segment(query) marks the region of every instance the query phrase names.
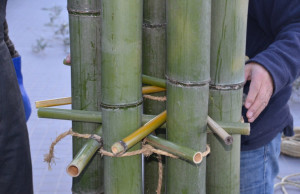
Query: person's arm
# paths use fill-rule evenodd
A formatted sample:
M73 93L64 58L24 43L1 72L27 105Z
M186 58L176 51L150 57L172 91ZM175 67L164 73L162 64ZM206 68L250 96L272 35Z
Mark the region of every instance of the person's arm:
M275 0L266 0L257 2L262 8L262 14L268 14L264 11L268 6L272 9L267 16L269 21L272 34L274 34L275 38L274 42L265 50L261 52L247 62L245 74L246 80L251 80L248 96L245 103L245 107L249 110L246 115L249 122L253 122L265 108L269 101L272 95L276 95L281 89L291 84L300 75L300 1L298 0L289 1Z

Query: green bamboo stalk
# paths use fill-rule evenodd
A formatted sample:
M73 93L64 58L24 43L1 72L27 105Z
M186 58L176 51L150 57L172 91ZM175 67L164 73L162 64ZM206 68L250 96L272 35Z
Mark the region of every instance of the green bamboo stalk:
M100 67L101 63L100 42L100 25L101 21L100 14L100 1L96 0L68 0L69 21L70 33L70 41L72 65L71 70L72 100L72 109L76 110L99 111L100 109L101 84L100 77L101 72ZM77 177L73 178L72 189L72 193L103 193L103 159L98 155L96 155L83 172ZM82 133L94 133L94 130L100 125L95 123L90 123L76 122L72 122L72 127L75 132ZM82 147L88 140L80 138L73 138L73 156L75 156Z
M165 89L166 85L165 80L161 80L165 77L166 51L166 0L143 0L143 56L143 73L142 80L144 84L157 85L163 86ZM156 194L157 183L158 177L158 161L157 156L154 154L144 159L144 192L147 194ZM145 98L143 104L143 110L144 114L152 114L156 115L165 110L165 102L161 102L148 99ZM165 137L165 129L160 128L156 130L156 134L161 137ZM161 193L164 193L165 183L166 178L163 178L163 184ZM167 94L164 92L154 94L157 96L164 96ZM165 158L163 156L161 161L165 162ZM158 78L153 82L153 77Z
M141 126L142 104L142 82L141 77L142 51L142 0L102 0L103 13L102 32L102 45L102 105L104 149L108 150L113 143L126 136ZM123 158L113 158L104 156L105 167L104 174L105 193L115 194L120 193L125 194L142 193L142 163L140 155ZM138 144L129 150L135 150L140 148L140 144Z
M164 88L166 88L166 80L159 78L154 77L145 75L142 75L142 83L145 84L156 86Z
M201 152L179 145L159 137L152 135L150 135L146 137L146 142L153 146L154 147L172 154L181 158L182 159L194 164L200 164L203 159L203 156Z
M169 0L167 3L167 76L167 110L168 114L167 119L167 136L168 140L186 147L203 152L206 150L206 132L208 101L208 83L210 79L209 73L210 49L210 20L211 0ZM205 193L206 158L204 158L201 164L198 166L179 160L167 158L167 193Z
M248 1L212 1L212 26L211 49L211 82L209 104L209 115L215 120L229 122L240 122L241 117L242 95L242 84L244 80L244 65L245 51L246 33L247 13ZM232 194L239 193L240 161L240 135L236 134L232 135L234 140L231 146L226 145L217 137L212 133L208 135L208 142L211 147L211 153L207 159L207 194L213 194L217 193Z
M74 110L65 109L47 108L39 108L37 112L39 118L50 118L55 119L70 120L84 122L98 123L102 123L102 113L98 111L94 111ZM228 122L216 121L227 133L234 134L249 135L250 133L250 124L248 123L244 123L238 122L234 123L232 122ZM142 115L142 125L146 124L148 122L157 116L155 115ZM166 128L166 123L159 127L162 128Z
M87 141L81 149L76 155L72 161L67 167L67 170L66 170L69 175L73 177L78 177L90 161L95 154L98 149L102 146L102 141L100 140L91 139ZM102 134L102 127L98 127L95 131L95 134L101 136Z
M51 108L39 108L37 111L38 117L41 118L49 118L66 120L79 121L83 122L102 123L102 113L98 111L93 111L73 110L63 109Z
M208 116L207 121L208 126L211 130L212 131L220 138L221 138L226 145L231 145L233 143L233 139L231 135L230 135L219 125L212 119Z

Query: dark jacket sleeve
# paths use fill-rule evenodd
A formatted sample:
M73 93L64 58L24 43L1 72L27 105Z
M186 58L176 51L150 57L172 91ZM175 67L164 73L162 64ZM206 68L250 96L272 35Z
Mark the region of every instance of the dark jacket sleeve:
M250 59L247 63L254 62L259 63L267 69L273 78L274 86L274 91L273 95L275 95L284 87L291 84L300 74L300 0L293 0L289 1L279 0L255 0L257 1L251 5L256 7L256 13L249 13L250 17L256 17L256 21L259 22L263 32L273 39L272 43L264 50Z

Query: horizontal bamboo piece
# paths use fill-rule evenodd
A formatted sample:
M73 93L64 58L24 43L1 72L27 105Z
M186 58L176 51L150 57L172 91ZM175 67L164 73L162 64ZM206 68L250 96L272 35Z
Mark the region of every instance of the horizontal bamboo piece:
M52 108L39 108L37 112L39 118L48 118L59 119L76 121L87 122L98 123L102 123L102 113L97 111L93 111L77 110L60 109Z
M70 97L66 97L62 98L59 98L47 100L40 101L36 101L36 108L47 107L57 106L64 105L72 104L72 98ZM142 94L146 94L155 93L163 91L165 91L165 88L154 86L146 86L142 88Z
M233 137L230 135L219 125L210 117L208 115L207 121L208 127L223 140L226 145L231 145L233 142Z
M63 98L60 98L48 100L38 101L35 102L36 106L36 108L44 107L48 107L57 106L71 104L72 102L72 101L71 97L67 97Z
M146 87L142 87L142 94L147 94L161 92L166 90L165 88L154 86L144 86Z
M50 118L55 119L70 120L83 122L102 123L102 113L98 111L73 110L64 109L48 108L39 108L37 112L39 118ZM226 132L230 134L234 134L249 135L250 133L250 124L248 123L239 123L229 122L217 121L217 124L221 126ZM145 113L142 117L142 124L144 125L155 117L155 115L145 115ZM164 124L159 127L162 128L166 128L166 124Z
M111 148L112 152L116 155L120 153L122 153L133 146L144 138L152 132L157 128L161 126L166 120L167 113L165 111L160 114L148 122L143 126L119 142L114 143Z
M153 146L154 147L170 153L179 157L187 161L197 164L201 163L203 157L201 152L198 152L194 150L187 147L182 146L174 143L167 140L153 135L150 135L146 137L146 142Z
M250 134L250 123L234 122L228 122L220 121L216 121L227 133L232 134L251 135Z
M164 88L166 88L166 80L162 79L149 76L145 75L142 75L142 83L145 84L156 86Z
M99 142L93 139L89 139L87 143L86 142L77 154L73 159L73 161L68 165L66 170L69 175L73 177L78 177L83 170L89 162L98 149L102 146L102 142L101 141ZM98 127L95 131L95 134L100 135L101 133L102 127Z

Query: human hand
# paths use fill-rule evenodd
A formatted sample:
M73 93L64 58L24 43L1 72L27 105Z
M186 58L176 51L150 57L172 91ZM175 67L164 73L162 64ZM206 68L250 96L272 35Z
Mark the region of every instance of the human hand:
M248 110L246 114L247 117L249 122L252 123L260 114L265 108L269 102L270 99L273 93L273 89L274 87L272 78L268 71L262 66L256 63L250 63L245 66L245 80L251 80L249 91L245 102L245 106Z

